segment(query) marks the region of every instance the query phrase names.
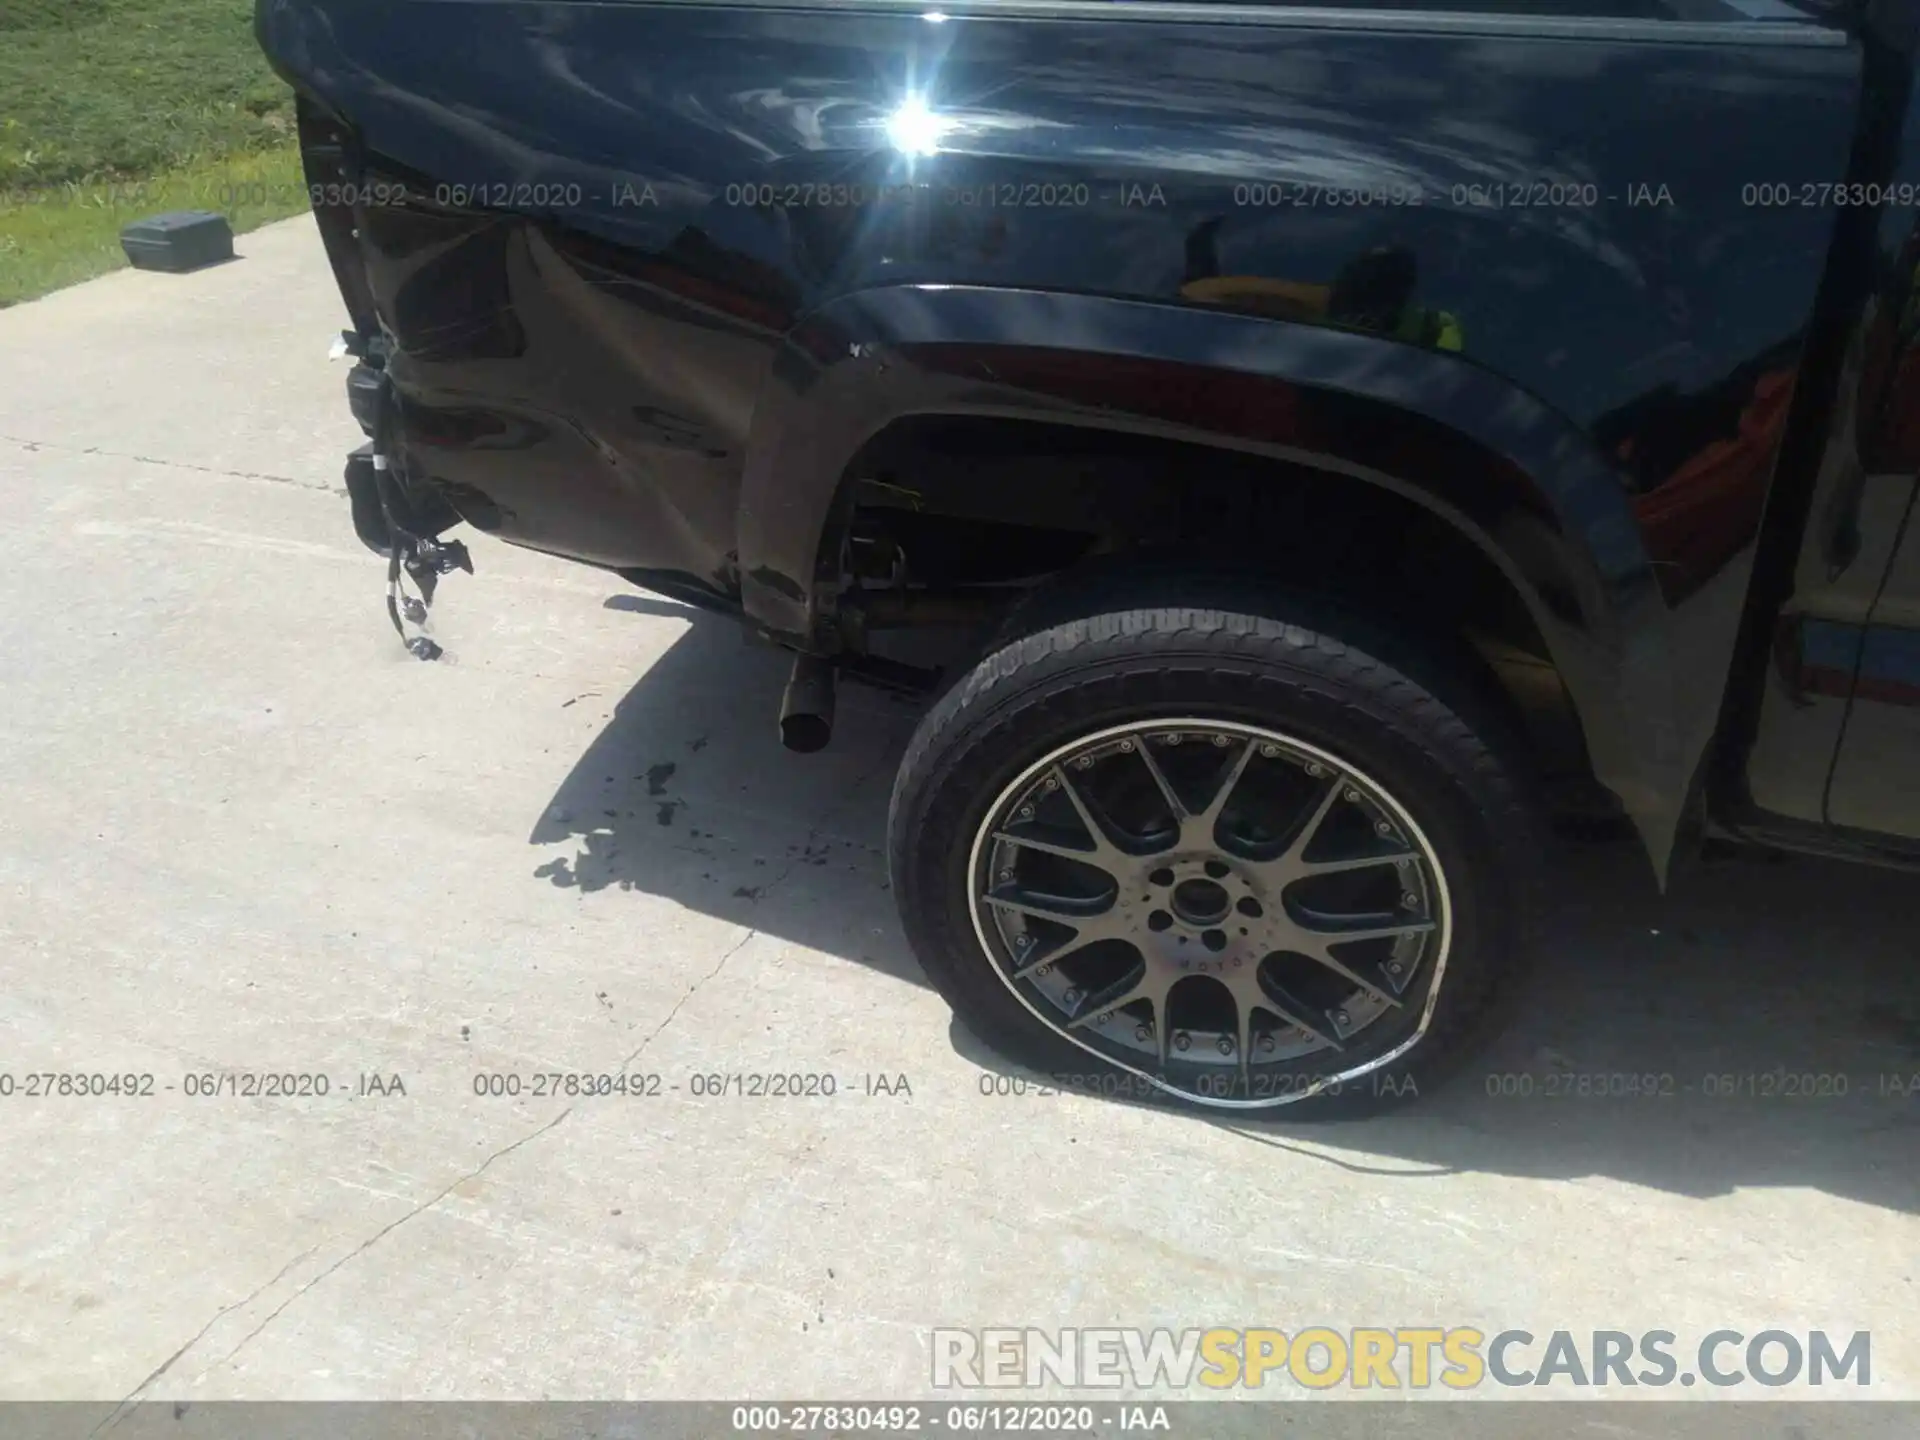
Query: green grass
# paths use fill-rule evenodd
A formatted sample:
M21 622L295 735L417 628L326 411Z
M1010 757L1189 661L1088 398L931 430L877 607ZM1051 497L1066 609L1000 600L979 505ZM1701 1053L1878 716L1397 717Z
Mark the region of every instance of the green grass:
M211 210L226 214L236 235L308 208L297 148L282 149L210 161L163 172L145 180L70 185L0 199L0 309L127 265L119 240L120 229L135 219L174 210Z
M292 95L265 63L252 34L252 0L0 0L0 192L77 181L141 177L227 155L274 148L292 137Z
M266 64L252 36L252 0L0 0L0 305L11 304L124 263L117 241L118 227L142 215L183 208L226 210L238 231L304 208L294 143L292 95Z

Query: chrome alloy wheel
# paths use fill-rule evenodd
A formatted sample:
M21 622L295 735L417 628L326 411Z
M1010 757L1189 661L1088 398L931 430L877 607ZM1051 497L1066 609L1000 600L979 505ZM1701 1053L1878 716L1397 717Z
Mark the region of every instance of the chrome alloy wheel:
M1406 810L1374 780L1315 746L1249 724L1170 718L1130 724L1080 738L1029 766L991 805L972 845L969 898L974 929L998 976L1030 1012L1072 1043L1183 1098L1213 1106L1256 1109L1297 1100L1382 1067L1418 1044L1439 995L1450 937L1446 878L1429 842Z

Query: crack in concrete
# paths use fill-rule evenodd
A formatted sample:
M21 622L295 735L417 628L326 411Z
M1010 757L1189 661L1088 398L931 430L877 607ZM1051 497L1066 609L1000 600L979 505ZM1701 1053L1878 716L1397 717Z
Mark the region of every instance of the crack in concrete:
M324 1281L409 1221L432 1209L461 1185L480 1176L496 1161L554 1129L573 1112L570 1106L530 1133L489 1154L476 1168L462 1175L434 1195L374 1233L299 1288L271 1312L218 1361L201 1371L195 1383L235 1358L291 1306ZM132 1408L140 1395L162 1377L227 1315L252 1303L320 1247L314 1246L289 1262L271 1279L242 1299L222 1308L201 1329L136 1386L91 1433L90 1440L117 1424ZM730 960L761 932L750 926L746 933L720 956L713 968L686 991L658 1024L621 1063L623 1073L671 1025L683 1008L722 971ZM763 898L788 880L801 862L795 858L767 883L762 892ZM846 808L872 777L871 770L854 781L846 801L835 807L828 820ZM802 847L803 851L812 844L825 824L810 828ZM38 442L15 441L29 446ZM2 434L0 440L15 440Z
M321 1247L316 1244L289 1261L271 1278L242 1298L221 1308L198 1331L136 1385L90 1433L89 1440L116 1424L133 1405L141 1394L163 1376L227 1315L245 1307L269 1290L298 1265L316 1252Z
M574 1107L568 1106L552 1119L526 1135L491 1153L474 1169L460 1176L432 1197L383 1227L314 1277L268 1315L219 1361L203 1370L196 1380L229 1363L295 1302L350 1262L364 1254L380 1241L408 1222L435 1207L457 1188L485 1172L493 1163L550 1131L570 1115Z
M180 469L225 477L261 480L324 493L345 493L342 486L319 483L292 477L259 472L226 469L123 452L116 452L94 447L83 447L29 439L0 433L0 440L17 445L30 452L44 450L125 460L135 463Z
M217 1369L229 1363L295 1302L406 1223L435 1207L457 1188L485 1172L492 1164L551 1130L571 1114L573 1107L569 1106L552 1119L526 1135L489 1154L477 1167L463 1174L431 1197L375 1232L299 1288L271 1312L218 1361L199 1372L195 1384ZM222 1316L245 1305L276 1282L271 1281L246 1299L226 1308L134 1390L92 1435L96 1436L123 1417L129 1403L193 1347ZM280 1272L282 1276L293 1267L291 1263Z
M756 928L749 928L746 934L723 953L711 971L693 984L675 1003L663 1019L622 1062L620 1069L623 1074L671 1024L686 1004L702 989L715 978L735 954L760 933Z
M746 934L723 953L711 971L691 986L672 1007L663 1019L621 1063L623 1074L672 1023L686 1004L721 972L732 957L761 932L750 926ZM820 824L810 828L801 844L803 854L810 848L821 831L849 806L873 775L874 769L870 768L850 786L846 799L829 811ZM758 900L763 900L788 880L801 863L799 857L791 860L761 888Z
M762 887L755 903L765 899L787 881L803 862L818 836L852 805L882 765L876 764L861 773L849 788L843 800L831 808L818 824L809 828L799 848L800 852ZM667 1015L622 1064L623 1072L669 1027L680 1011L697 993L716 977L732 957L761 932L751 926L745 935L725 952L709 973L690 988L671 1009ZM679 1356L678 1342L670 1350L655 1353L649 1361L649 1376L658 1376ZM704 1278L698 1284L716 1304L720 1292L735 1281ZM817 1131L802 1149L802 1160L821 1142ZM708 1268L714 1263L702 1257L697 1264ZM789 1192L795 1187L790 1176L788 1183Z

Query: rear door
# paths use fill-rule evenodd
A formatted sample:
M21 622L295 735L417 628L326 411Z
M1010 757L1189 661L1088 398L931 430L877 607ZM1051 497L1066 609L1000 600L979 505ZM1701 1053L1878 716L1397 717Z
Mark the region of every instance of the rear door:
M1861 481L1848 550L1868 560L1859 578L1875 580L1844 628L1852 671L1832 766L1823 796L1823 817L1830 825L1891 838L1920 841L1920 519L1915 512L1920 506L1920 209L1883 215L1883 237L1905 225L1904 240L1887 270L1880 301L1884 342L1868 345L1858 452ZM1909 108L1904 149L1920 149L1920 105ZM1917 166L1911 152L1903 160L1909 175Z
M1852 696L1827 797L1827 818L1833 825L1920 841L1920 521L1911 487L1897 548L1883 588L1870 613L1861 642Z

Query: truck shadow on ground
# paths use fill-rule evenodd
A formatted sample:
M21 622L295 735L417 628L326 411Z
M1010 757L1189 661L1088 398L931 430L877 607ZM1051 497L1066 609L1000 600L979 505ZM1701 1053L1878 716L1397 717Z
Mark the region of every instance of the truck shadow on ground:
M1282 1109L1272 1119L1195 1119L1319 1162L1406 1181L1463 1171L1550 1178L1600 1175L1701 1198L1751 1186L1805 1186L1886 1208L1920 1210L1920 909L1913 875L1802 857L1744 857L1694 865L1663 898L1633 843L1563 847L1539 974L1509 1031L1462 1075L1408 1108L1363 1122L1307 1122ZM815 757L781 750L775 720L786 667L779 654L746 646L730 621L700 617L619 702L532 830L531 843L554 850L534 872L545 882L586 892L634 888L913 984L926 983L902 939L887 886L884 845L890 783L919 707L851 687L843 688L833 746ZM1034 1079L954 1025L949 1040L963 1058L1010 1077Z
M585 892L630 888L669 896L692 909L830 954L841 955L910 983L925 984L900 935L886 878L885 815L895 767L922 707L872 690L842 686L832 746L816 755L794 755L779 744L777 719L790 656L748 644L735 623L645 596L615 595L607 609L689 618L690 627L617 703L532 830L531 843L555 850L534 872L548 883Z

